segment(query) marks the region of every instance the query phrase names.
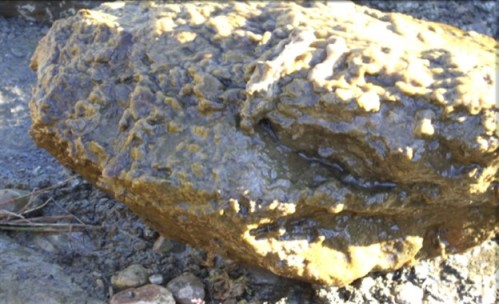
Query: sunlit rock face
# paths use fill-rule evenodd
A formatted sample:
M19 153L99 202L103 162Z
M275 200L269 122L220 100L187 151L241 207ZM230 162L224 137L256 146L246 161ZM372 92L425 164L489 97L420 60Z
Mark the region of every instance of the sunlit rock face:
M370 272L394 270L422 258L462 251L487 239L496 229L498 185L498 143L494 40L448 26L418 20L399 14L389 14L343 2L315 2L306 4L251 1L247 3L188 3L182 4L110 3L55 23L39 44L31 63L39 78L30 105L33 122L31 133L35 141L63 163L126 204L161 234L246 263L261 265L278 274L312 282L345 285Z

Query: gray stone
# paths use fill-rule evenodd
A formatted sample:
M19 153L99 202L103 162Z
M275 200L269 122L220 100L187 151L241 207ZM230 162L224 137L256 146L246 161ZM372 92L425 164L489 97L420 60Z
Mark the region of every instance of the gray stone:
M425 281L425 302L442 303L459 303L459 294L455 284L443 281L439 281L436 279L432 278Z
M364 278L363 278L360 283L359 290L365 295L370 295L371 291L371 290L376 284L375 280L372 277L368 276Z
M163 284L164 280L164 279L163 275L159 274L154 274L150 276L149 277L149 282L152 284L160 285Z
M41 254L31 249L19 245L14 241L0 233L0 264L2 268L0 272L0 304L11 304L15 303L32 304L44 303L51 304L73 304L86 303L90 304L105 303L96 299L86 292L80 287L72 282L71 278L64 273L64 269L57 265L47 262Z
M26 55L23 51L23 49L15 47L12 47L10 48L11 52L15 57L20 58L24 57Z
M205 294L204 285L202 281L194 275L190 273L185 273L181 275L168 282L167 287L173 294L174 297L179 304L190 304L204 300Z
M110 300L110 304L176 304L172 294L168 289L157 285L150 284L137 288L133 288L122 291L114 295Z
M248 283L248 278L244 275L237 278L231 277L225 270L217 269L210 269L210 273L207 279L207 286L208 292L211 298L220 302L231 301L243 295L247 287ZM289 293L293 294L295 289L292 286L284 291L289 295Z
M138 287L147 284L148 280L148 270L142 266L138 264L133 264L120 271L110 279L113 286L120 290L133 287Z
M281 278L277 276L271 272L265 269L258 267L248 267L248 271L252 279L252 283L255 284L267 285L274 284L278 284L278 283Z
M70 233L48 234L35 234L29 238L33 244L37 245L40 249L51 253L64 252L72 248L82 254L90 254L95 247L92 242L87 235L80 232L74 232Z
M423 302L424 290L420 287L415 285L410 282L406 282L396 286L394 289L396 303L401 304L419 304Z
M431 269L430 271L430 266L426 263L419 263L414 266L414 273L417 279L418 278L420 280L425 280L429 276Z
M0 218L4 218L8 216L8 213L18 213L23 210L27 210L26 208L31 196L31 192L23 190L17 189L0 189Z
M37 47L31 65L39 75L30 106L33 122L31 133L35 141L72 169L128 205L161 234L251 264L257 264L278 274L319 283L344 285L372 271L390 271L424 258L464 251L492 236L495 226L499 138L496 130L495 77L495 40L447 26L365 8L346 2L310 3L274 2L174 4L115 2L56 22Z
M185 245L176 241L169 239L164 239L166 238L159 236L154 243L152 250L160 254L165 254L169 252L176 253L180 253L184 251L185 249Z

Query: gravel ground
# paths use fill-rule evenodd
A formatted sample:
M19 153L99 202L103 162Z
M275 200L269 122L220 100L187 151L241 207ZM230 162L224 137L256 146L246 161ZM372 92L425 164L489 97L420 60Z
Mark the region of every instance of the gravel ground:
M58 215L71 213L86 224L99 226L99 229L67 234L45 234L18 232L0 232L11 237L21 244L40 252L46 261L62 267L66 275L90 295L106 302L118 289L111 282L111 277L132 264L141 264L150 274L162 279L163 285L185 272L190 272L200 279L206 291L205 303L457 303L496 303L498 270L497 259L497 238L471 250L464 254L451 256L446 260L439 258L421 262L415 266L402 269L392 273L374 273L343 288L317 286L278 277L264 270L240 264L218 257L214 267L206 267L206 252L171 240L161 240L157 233L148 228L122 204L117 202L77 176L64 184L37 196L37 202L50 201L42 211L42 215ZM0 188L13 188L31 190L51 186L74 175L63 168L46 152L35 147L28 134L30 124L28 104L35 76L28 66L30 57L38 40L49 30L46 24L30 22L22 19L0 17L0 137L2 141L0 148ZM446 23L468 30L472 30L498 38L495 1L420 1L354 1L384 11L398 11L418 18Z
M353 2L357 4L366 6L387 12L396 12L409 15L419 19L449 24L466 31L473 31L493 37L497 40L499 36L497 29L497 25L499 18L496 1L388 1L366 0L354 0Z

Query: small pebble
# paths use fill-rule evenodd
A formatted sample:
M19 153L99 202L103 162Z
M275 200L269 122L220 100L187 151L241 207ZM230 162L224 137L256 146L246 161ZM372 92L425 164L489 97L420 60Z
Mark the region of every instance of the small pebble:
M145 227L143 231L144 238L148 240L150 240L157 236L157 232L152 229L148 227Z
M368 276L364 278L361 281L360 285L359 290L366 295L369 295L373 286L376 284L375 280L371 277Z
M16 189L0 189L0 202L2 202L2 205L0 205L0 209L2 209L11 212L18 212L26 206L29 202L30 196L30 192L28 191Z
M414 266L414 273L417 279L421 280L425 280L429 276L430 270L427 263L419 263Z
M164 278L163 275L159 274L154 274L149 277L149 282L152 284L160 285L164 282Z
M110 300L110 304L176 304L172 294L168 289L157 285L150 284L139 288L130 289L124 290L114 295Z
M148 280L148 271L142 266L137 264L133 264L119 272L111 278L111 282L113 286L120 290L133 287L136 287L147 284Z
M175 253L180 253L184 251L185 251L185 244L180 243L173 240L163 238L161 235L154 243L152 250L157 253L161 254L170 253L168 252Z
M147 244L143 241L138 241L134 243L133 248L136 251L143 251L147 248Z
M164 238L165 237L160 236L154 243L152 250L157 253L163 254L168 252L172 250L174 246L172 241L169 240Z
M406 282L399 285L395 286L395 291L394 289L396 303L401 304L419 304L423 302L424 291L420 287L415 285L410 282Z
M46 235L40 234L37 235L36 234L32 241L37 247L46 252L53 253L57 252L58 251L56 246L51 242L47 239Z
M172 280L167 284L167 288L172 292L178 304L190 304L204 301L205 294L204 285L201 280L194 275L190 273L184 273L177 277Z
M253 284L276 284L280 281L280 277L267 270L266 269L254 266L250 266L249 265L248 270L252 279Z
M25 56L25 54L23 50L24 49L22 49L18 47L11 47L10 49L12 54L16 57L19 58L21 58Z

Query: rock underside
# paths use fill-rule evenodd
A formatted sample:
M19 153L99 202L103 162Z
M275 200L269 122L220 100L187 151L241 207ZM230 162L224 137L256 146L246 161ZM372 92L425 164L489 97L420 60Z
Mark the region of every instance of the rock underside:
M81 10L76 16L55 22L36 50L31 63L39 78L30 105L33 123L30 135L64 164L125 203L159 233L247 263L260 265L278 274L312 282L345 285L370 272L394 270L422 258L463 251L489 238L496 229L499 160L498 153L497 106L495 102L495 40L475 33L467 33L449 26L417 20L401 14L384 13L345 2L282 3L258 2L241 3L199 3L169 4L113 2L91 10Z

